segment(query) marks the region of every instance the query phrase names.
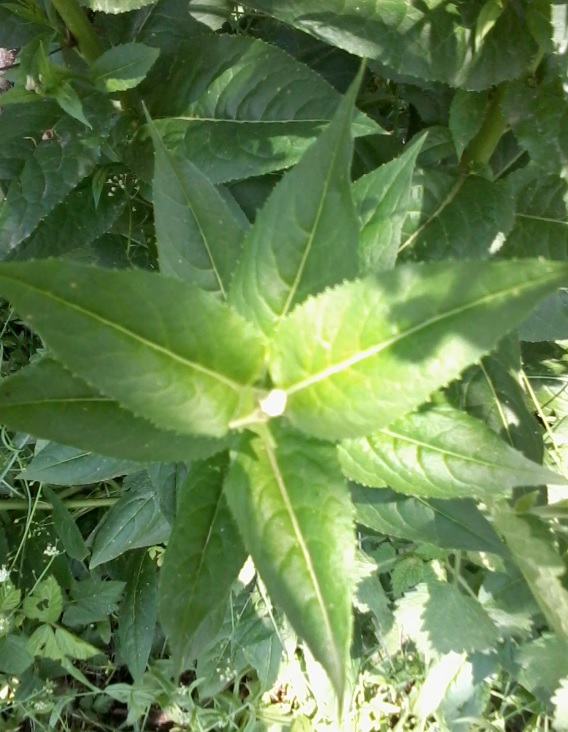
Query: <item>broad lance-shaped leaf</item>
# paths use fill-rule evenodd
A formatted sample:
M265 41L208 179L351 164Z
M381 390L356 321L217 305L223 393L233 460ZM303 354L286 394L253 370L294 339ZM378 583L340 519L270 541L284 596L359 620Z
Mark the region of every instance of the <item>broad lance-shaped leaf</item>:
M179 492L179 500L175 522L168 544L160 577L160 618L174 655L174 663L178 668L182 667L188 649L199 626L214 609L227 598L231 587L246 559L246 552L223 493L223 484L228 464L228 455L224 453L205 462L194 464Z
M133 678L137 683L142 679L150 654L153 645L158 603L158 569L154 561L146 550L140 550L132 555L127 568L127 583L124 600L121 604L118 620L118 635L120 643L120 651Z
M177 151L194 163L214 183L226 182L286 168L296 163L333 117L341 98L338 92L308 65L301 63L276 46L244 35L200 34L177 55L159 59L144 85L144 99L155 121L168 149ZM149 179L151 158L144 152L146 132L144 128L134 142L132 161L141 178ZM353 130L355 135L386 133L379 125L358 110L354 115Z
M481 421L450 407L440 406L414 413L367 437L343 441L339 447L339 458L344 474L349 478L363 484L380 487L386 483L394 489L409 495L442 498L470 497L486 501L510 496L512 487L524 485L565 484L565 479L532 461L511 447Z
M351 507L346 484L338 467L334 447L279 428L274 430L276 444L268 437L254 437L235 454L225 485L225 494L247 548L273 600L285 612L297 633L306 640L315 658L323 665L341 701L343 697L349 660L354 568L354 536Z
M387 488L377 490L354 484L350 489L355 508L357 522L387 536L392 536L419 543L429 543L442 548L495 553L501 555L505 553L503 544L491 524L484 516L472 500L425 500L421 498L410 498L396 493Z
M259 213L245 242L243 254L231 286L230 301L245 316L269 334L294 305L306 297L357 273L357 245L358 227L350 186L349 175L353 146L351 123L355 99L360 83L360 73L337 110L332 122L294 168L284 175Z
M273 339L269 364L274 385L287 395L286 414L296 427L308 433L330 439L363 436L384 427L425 401L431 392L447 383L494 346L499 338L516 326L542 297L564 283L568 277L568 264L527 260L520 262L498 262L470 261L401 266L392 271L339 286L307 301L282 322Z
M112 560L130 550L167 542L171 532L171 526L160 510L158 497L146 470L127 477L123 483L124 492L119 499L105 514L97 529L93 543L90 564L91 569Z
M229 420L238 414L242 401L249 407L253 399L251 384L261 375L263 367L263 346L261 337L236 313L210 295L186 283L140 270L117 271L79 265L61 259L0 265L0 293L11 301L24 319L36 330L54 353L68 368L129 409L164 429L222 437L226 433Z
M552 630L568 641L568 590L564 584L567 568L566 562L555 545L554 538L546 523L533 516L518 516L506 504L499 504L492 511L492 518L498 531L500 531L526 581Z
M390 270L395 265L401 238L402 225L406 217L416 159L421 149L424 139L423 135L410 146L400 157L381 166L372 172L358 179L353 186L353 194L360 221L359 254L360 274Z
M156 231L156 243L161 272L195 284L202 289L218 294L225 299L230 279L238 261L245 232L241 221L236 219L228 205L214 186L200 170L187 159L174 155L167 150L153 123L148 122L156 152L154 168L153 189L154 216Z
M129 412L113 400L102 395L54 360L46 358L34 362L11 376L0 381L0 422L12 429L86 450L95 450L103 455L145 463L152 461L181 461L206 458L225 447L225 441L179 434L172 431L158 429L152 423Z
M536 45L523 17L514 5L506 4L495 23L481 40L475 29L475 7L463 12L450 5L410 3L406 0L390 0L387 7L375 0L288 0L248 0L246 6L269 14L284 22L353 54L378 61L380 71L387 67L386 77L391 78L393 73L473 89L484 89L507 79L516 78L526 70L525 65L536 51Z

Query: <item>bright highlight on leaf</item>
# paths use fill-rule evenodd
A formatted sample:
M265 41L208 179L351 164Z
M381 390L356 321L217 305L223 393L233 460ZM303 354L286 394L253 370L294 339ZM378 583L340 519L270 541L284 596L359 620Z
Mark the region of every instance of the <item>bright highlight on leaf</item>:
M274 389L265 397L259 400L261 411L269 417L276 417L282 415L286 409L287 396L285 391L278 389Z

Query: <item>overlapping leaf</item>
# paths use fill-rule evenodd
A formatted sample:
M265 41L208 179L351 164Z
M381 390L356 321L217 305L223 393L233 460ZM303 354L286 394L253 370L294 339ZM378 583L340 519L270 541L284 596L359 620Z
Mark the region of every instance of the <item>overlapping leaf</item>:
M408 498L386 488L376 490L352 484L351 493L355 505L356 521L386 536L395 536L409 541L432 544L441 548L488 552L503 554L503 544L490 523L479 510L473 501L465 500L429 500Z
M112 271L54 260L4 264L0 270L0 292L11 301L66 366L130 409L165 429L216 436L226 433L229 421L238 411L242 400L249 403L253 398L250 384L258 378L263 369L263 347L261 339L238 315L209 295L185 283L139 270Z
M509 444L534 462L541 463L543 458L542 431L527 401L527 397L520 383L521 359L518 339L515 335L511 335L500 342L495 350L480 361L479 365L471 367L464 372L459 383L452 385L450 393L452 404L483 421Z
M215 187L198 168L187 159L173 156L165 147L153 124L149 123L156 154L154 170L153 188L154 217L156 229L156 243L161 272L193 283L203 289L218 294L225 300L229 282L239 258L245 231L241 220L236 218Z
M474 175L458 176L443 171L428 169L416 173L414 181L411 202L404 225L400 245L401 250L412 249L408 253L419 260L437 260L447 258L458 258L487 257L501 244L514 223L514 202L507 185Z
M33 153L26 161L19 177L13 179L4 200L0 205L0 257L3 258L30 234L43 217L65 198L68 193L85 177L92 171L99 157L100 151L98 142L89 139L87 135L78 131L78 123L65 121L58 128L58 138L40 141Z
M123 91L135 87L143 80L158 57L159 51L142 43L127 43L118 45L104 52L91 66L89 70L93 82L100 90L111 92Z
M568 265L528 260L502 263L472 262L401 266L390 272L343 285L324 293L300 306L280 325L273 342L269 363L274 385L287 393L287 415L297 427L311 434L330 439L361 436L380 429L423 402L433 390L455 378L463 368L491 349L500 337L515 327L541 298L564 282L568 275Z
M409 593L397 603L396 618L406 634L414 641L421 652L428 655L456 652L486 651L494 647L498 639L498 630L482 606L476 599L462 593L457 585L439 582L432 582L417 586L415 591Z
M160 581L160 615L163 628L169 638L176 666L182 664L187 649L200 625L218 605L226 599L233 583L246 558L246 553L223 493L223 484L229 456L223 454L208 461L194 465L180 491L176 518L165 556Z
M564 178L568 178L568 100L564 94L561 81L556 76L547 79L540 85L534 85L522 79L508 84L502 103L503 112L519 142L529 153L532 160L546 171L559 174Z
M41 221L30 236L11 252L10 259L24 260L34 258L45 258L49 256L65 256L83 258L87 255L87 246L110 229L127 204L127 196L108 195L111 191L109 185L105 186L103 194L97 205L92 194L92 179L88 179L76 188Z
M568 641L568 591L563 581L568 568L554 545L554 538L544 522L533 516L518 516L506 505L496 506L492 513L493 521L503 536L516 562L551 628Z
M19 475L19 478L57 485L82 485L105 481L117 476L125 475L129 472L139 471L140 464L129 461L109 458L72 447L51 442L40 446L36 442L36 452L33 458Z
M158 597L158 579L157 568L153 560L146 551L140 551L130 558L127 569L128 580L126 585L124 601L121 605L118 620L118 636L120 644L120 651L133 678L136 682L140 681L144 673L153 644L155 627L157 619Z
M565 180L554 174L545 175L535 166L530 166L510 177L516 197L516 209L515 224L506 241L503 251L504 256L542 256L552 259L566 260L568 256L568 186ZM535 310L519 330L521 339L529 341L560 340L568 338L568 315L567 296L564 290L545 299Z
M91 568L112 560L131 549L150 546L166 541L170 535L171 527L161 512L155 491L146 471L130 477L123 483L126 491L105 515L97 530L93 544L90 564Z
M341 700L345 686L351 636L351 605L353 592L354 538L347 488L336 461L333 447L279 429L275 446L266 438L255 437L235 455L226 481L225 492L245 544L272 598L284 611L295 629L306 641L315 657L324 666Z
M336 112L332 122L312 147L276 187L259 213L245 242L243 254L231 285L230 300L242 314L269 334L294 305L306 297L357 273L357 245L358 227L349 180L352 151L351 123L355 99L360 82L358 77Z
M278 48L244 36L224 36L208 34L194 40L180 57L159 61L145 86L145 95L150 113L156 119L155 124L167 148L190 160L215 184L286 168L296 163L332 117L340 101L339 93L307 66L293 59ZM354 134L369 134L381 132L381 127L358 111L353 124ZM140 161L148 149L140 139L133 149L132 160L143 177L149 177L149 172ZM210 59L207 65L202 64L202 58Z
M529 460L511 447L482 422L457 410L444 406L416 412L369 436L355 440L346 440L339 446L339 456L343 471L350 479L373 486L387 484L396 490L409 495L437 498L474 498L488 502L510 496L512 487L524 485L539 485L544 483L563 484L566 480L551 471Z
M28 433L88 451L94 450L111 457L141 462L203 459L223 448L224 443L218 440L190 436L156 428L152 423L136 416L122 407L115 401L101 395L58 363L50 359L43 359L32 364L0 382L0 421L12 429Z
M392 269L396 261L401 239L402 227L410 200L411 186L416 160L424 140L423 136L415 142L398 158L379 167L370 173L358 179L353 186L353 193L360 222L359 251L360 273L364 274Z
M522 61L536 52L536 45L524 21L512 6L506 4L495 23L483 38L477 37L469 19L453 6L433 4L411 5L405 0L394 0L388 4L388 12L372 0L332 0L323 4L317 0L285 0L275 3L270 0L249 0L245 5L267 13L306 32L359 56L376 59L391 72L417 77L424 80L439 81L470 89L484 89L504 80L516 77L524 71Z

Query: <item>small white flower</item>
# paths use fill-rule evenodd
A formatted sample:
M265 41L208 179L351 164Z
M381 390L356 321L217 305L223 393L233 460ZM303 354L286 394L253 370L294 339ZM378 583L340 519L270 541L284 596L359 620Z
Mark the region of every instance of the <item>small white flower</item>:
M269 417L276 417L282 415L285 411L287 399L287 394L284 390L278 389L274 389L264 397L259 400L261 411Z
M9 571L4 564L0 569L0 584L5 582L5 581L9 579L10 572Z
M54 557L58 555L60 553L55 546L50 543L49 543L43 553L46 556L50 557Z

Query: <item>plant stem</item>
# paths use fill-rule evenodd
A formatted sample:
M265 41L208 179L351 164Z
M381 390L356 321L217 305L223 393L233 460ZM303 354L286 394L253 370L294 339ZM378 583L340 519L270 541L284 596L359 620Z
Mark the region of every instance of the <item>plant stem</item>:
M113 506L120 499L116 498L101 498L99 499L71 499L63 502L68 509L88 509ZM28 501L7 499L8 500L0 500L0 511L13 510L27 510L29 507ZM51 503L40 501L34 505L34 510L52 510Z
M77 43L79 50L88 63L92 63L103 53L103 48L92 26L88 20L82 7L80 7L76 0L52 0L53 5L61 17L63 21Z
M492 156L502 136L507 129L508 125L501 111L501 102L507 85L501 84L496 90L491 101L481 128L465 149L460 162L460 167L467 172L472 166L487 164Z

